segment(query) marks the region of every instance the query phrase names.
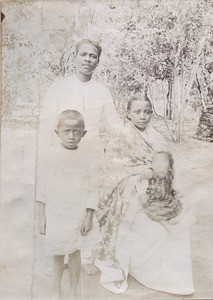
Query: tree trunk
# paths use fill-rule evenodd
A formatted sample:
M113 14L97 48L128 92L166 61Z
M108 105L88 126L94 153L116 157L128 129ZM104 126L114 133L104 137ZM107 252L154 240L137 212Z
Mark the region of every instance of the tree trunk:
M205 40L206 36L206 31L203 37L200 42L196 57L196 58L193 65L189 79L186 86L184 81L185 79L185 75L182 69L182 76L178 76L177 73L178 75L177 69L174 70L174 102L177 108L175 116L175 124L176 142L180 142L183 136L184 124L184 120L185 112L189 98L190 98L190 92L195 79L197 74L198 69L200 62L200 58Z
M166 119L167 117L170 121L172 118L172 81L170 78L168 81L168 91L167 96L166 111Z
M176 125L175 132L175 138L177 143L179 143L181 140L181 127L182 129L181 122L181 118L180 113L177 113L175 125Z
M176 109L176 111L174 117L174 126L173 126L175 133L175 140L178 144L183 138L184 130L184 123L185 111L187 106L186 103L183 103L181 107Z

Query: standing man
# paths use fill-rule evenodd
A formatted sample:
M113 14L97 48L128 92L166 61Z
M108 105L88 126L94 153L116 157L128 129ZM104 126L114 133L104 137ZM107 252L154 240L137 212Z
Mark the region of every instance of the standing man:
M103 150L101 143L99 129L101 124L104 129L110 135L114 128L123 124L115 109L113 100L108 89L93 80L92 75L99 63L101 52L102 50L99 44L90 40L82 40L76 44L76 54L75 58L76 72L71 76L56 80L48 90L46 97L40 106L40 121L38 137L37 175L36 194L36 199L38 202L39 213L43 214L43 204L46 200L40 191L43 190L42 184L46 181L42 179L45 175L41 167L45 165L44 157L50 147L54 146L56 137L53 127L56 127L58 117L62 111L69 110L77 110L83 115L85 122L86 136L85 134L84 143L92 144L95 150L95 154L100 161ZM92 264L90 259L91 253L82 253L82 265L87 274L94 274L97 268ZM98 194L96 197L93 201L98 201Z
M98 66L102 49L99 44L89 40L82 40L76 44L76 54L75 58L76 72L71 76L56 80L49 89L45 98L40 107L40 117L39 138L43 131L45 140L47 136L47 131L51 132L52 125L56 126L57 118L62 111L69 109L76 110L83 114L85 121L85 127L87 131L87 139L99 139L99 128L101 123L107 131L111 132L115 126L121 125L121 121L115 109L113 100L108 89L92 79L92 75L97 66ZM48 140L50 146L53 142L54 132L53 131Z

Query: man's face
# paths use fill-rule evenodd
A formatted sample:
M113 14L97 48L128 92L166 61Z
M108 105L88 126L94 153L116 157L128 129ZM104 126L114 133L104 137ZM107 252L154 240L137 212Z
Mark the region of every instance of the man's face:
M98 49L94 46L90 44L85 43L80 46L79 49L78 53L76 55L75 61L77 72L79 72L85 75L91 75L95 69L99 62L98 53Z
M58 134L61 140L61 142L66 148L71 149L75 148L81 140L81 139L84 134L84 129L79 123L77 120L72 120L66 119L68 120L64 120L59 124L58 129Z
M128 111L127 115L133 124L140 130L144 130L147 126L150 121L152 114L151 106L149 102L148 101L144 101L136 100L132 102L129 112Z

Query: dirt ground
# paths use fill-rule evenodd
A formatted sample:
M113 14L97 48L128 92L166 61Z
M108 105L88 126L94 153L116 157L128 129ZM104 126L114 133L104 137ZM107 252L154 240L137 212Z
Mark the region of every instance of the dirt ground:
M43 255L43 238L37 234L36 227L34 194L35 188L36 131L27 128L20 130L8 128L2 128L1 175L0 227L1 231L0 271L0 299L50 299L51 289L51 279L50 260ZM176 186L181 191L184 201L188 202L195 216L195 221L191 227L191 241L192 257L195 291L193 295L186 297L157 292L146 288L137 282L133 278L129 278L129 287L125 294L119 295L114 295L99 286L99 275L89 277L82 272L81 277L81 285L82 299L153 299L213 299L213 241L212 237L213 229L213 199L212 195L213 185L213 144L188 138L179 144L172 145L175 159L176 171ZM68 273L66 269L63 280L64 296L65 300L68 290Z

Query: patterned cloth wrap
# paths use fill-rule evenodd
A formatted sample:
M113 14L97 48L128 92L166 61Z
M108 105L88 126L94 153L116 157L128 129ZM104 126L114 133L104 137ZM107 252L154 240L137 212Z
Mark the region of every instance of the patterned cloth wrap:
M104 160L104 164L102 172L100 187L99 191L100 191L99 211L96 214L98 220L101 228L105 224L107 216L109 215L109 210L114 200L114 195L119 187L119 185L124 183L130 177L143 174L145 178L149 172L150 174L151 160L152 148L150 144L142 137L140 132L136 128L130 124L126 124L122 132L117 132L110 141L107 147Z
M152 208L157 202L158 206L158 210L155 209L155 214L147 214L152 220L157 221L158 221L158 217L161 217L161 220L169 221L171 219L176 217L181 213L182 209L182 205L180 199L180 197L177 192L173 189L172 184L172 179L167 177L163 178L159 178L155 177L149 179L149 185L146 193L148 197L147 203L144 204L143 207L145 209L146 213L151 212L152 212Z
M108 204L108 209L103 216L102 223L102 227L104 224L103 230L104 234L103 235L103 242L102 247L99 252L97 258L100 260L107 260L108 264L114 268L122 272L122 279L119 281L114 283L118 288L123 282L126 278L126 275L121 267L119 262L116 256L116 248L117 240L118 236L119 226L123 221L128 209L130 205L130 199L133 199L133 197L137 197L137 193L135 183L138 179L138 175L134 175L123 179L113 191L110 197L110 201ZM127 222L127 228L129 225Z

